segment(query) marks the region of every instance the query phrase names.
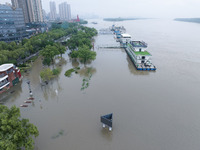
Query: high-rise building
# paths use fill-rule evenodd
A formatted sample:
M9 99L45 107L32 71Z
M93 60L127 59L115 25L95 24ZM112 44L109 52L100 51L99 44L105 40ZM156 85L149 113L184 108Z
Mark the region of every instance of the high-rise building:
M59 11L60 19L64 21L68 21L71 20L71 9L69 4L66 3L68 2L64 2L60 4L59 7Z
M45 20L43 20L42 5L41 0L32 0L34 4L33 7L35 19L33 22L42 22Z
M54 1L50 1L49 5L50 3L50 20L56 20L56 5Z
M29 15L28 7L27 2L26 0L17 0L17 3L19 4L17 4L19 8L22 8L24 17L25 23L30 23L30 19L31 21L30 16L32 15ZM12 4L13 6L13 3Z
M14 8L10 6L6 5L1 5L0 3L0 37L0 41L7 41L5 42L11 41L20 40L25 37L27 36L24 19L23 13L21 8Z
M43 19L45 23L47 20L47 15L45 10L43 8L42 12L43 10Z
M35 23L42 22L43 22L43 18L42 7L41 0L12 0L12 6L16 7L17 9L17 7L22 8L24 16L25 23L30 23L37 22Z
M70 4L67 4L67 11L68 19L71 20L71 9Z

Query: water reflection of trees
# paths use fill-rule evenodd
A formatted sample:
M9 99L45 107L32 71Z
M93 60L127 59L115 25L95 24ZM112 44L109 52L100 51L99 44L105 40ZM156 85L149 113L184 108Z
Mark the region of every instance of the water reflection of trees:
M63 57L58 57L57 59L56 57L55 66L56 68L60 68L60 72L62 72L63 66L65 66L67 64L67 60Z
M81 68L78 72L81 78L82 77L89 77L89 74L93 74L92 75L96 73L96 68L90 67L83 67L85 68Z
M55 64L56 67L62 66L67 64L67 62L65 58L63 57L58 57L57 59L56 57Z
M93 74L97 73L96 72L96 68L89 67L85 67L81 69L78 71L78 72L81 78L82 77L83 77L81 90L84 90L89 87L91 78L92 78Z
M22 92L22 82L19 82L18 84L12 87L7 91L1 94L0 101L1 103L5 103L7 99L11 99L12 97L12 101L15 101L19 96L20 98L20 96Z
M57 99L58 101L58 95L63 89L60 85L59 80L57 79L55 79L51 81L47 84L48 85L42 86L41 90L42 89L44 99L47 101L50 99L48 98ZM57 86L55 85L57 82Z
M74 67L78 67L79 65L79 61L78 63L77 59L71 59L72 65Z
M70 58L70 60L72 64L73 67L78 67L80 63L81 64L84 62L80 62L78 59ZM91 65L92 61L93 60L89 60L83 65L87 66L85 65Z
M58 101L58 95L63 89L60 84L59 81L59 76L56 77L50 81L49 80L48 84L44 84L40 85L43 87L41 87L43 94L44 99L47 101L51 98L52 99L57 99ZM57 57L55 60L54 66L57 68L58 68L62 69L60 71L61 73L63 68L67 63L67 62L66 58L62 57Z

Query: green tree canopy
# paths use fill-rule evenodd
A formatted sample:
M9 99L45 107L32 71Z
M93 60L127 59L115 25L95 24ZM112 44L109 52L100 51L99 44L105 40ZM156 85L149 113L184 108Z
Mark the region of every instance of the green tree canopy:
M23 59L39 51L46 49L51 49L53 48L49 46L53 46L57 47L57 50L56 55L61 54L61 57L64 52L65 52L64 48L60 45L58 45L58 47L54 44L56 40L62 37L67 36L71 36L69 40L66 43L69 49L76 50L79 48L77 47L83 47L83 45L87 45L91 50L92 46L91 41L92 37L96 35L97 33L96 29L82 26L76 23L67 23L65 22L61 23L54 23L51 30L47 32L38 34L34 36L33 36L29 39L23 39L21 42L17 43L16 42L6 43L2 41L0 41L0 65L4 63L9 63L11 62L16 64ZM51 63L54 56L49 56L44 58L44 63L45 61L47 65ZM52 54L51 52L50 55Z
M83 47L83 45L87 45L91 50L92 46L91 42L92 36L93 38L96 34L97 36L97 30L93 28L83 27L85 26L79 26L79 28L80 28L78 32L73 34L69 40L67 42L67 47L68 45L69 49L74 50L78 48L79 47Z
M59 53L61 56L62 58L62 54L64 54L66 50L67 49L63 46L61 45L63 44L57 43L54 44L57 49L59 52Z
M79 55L78 51L74 50L71 52L71 58L78 58L78 53Z
M41 55L45 58L43 59L50 59L51 61L52 62L53 62L53 58L57 55L59 54L59 52L57 48L55 46L47 45L41 52L40 50Z
M40 72L40 77L41 77L43 81L48 81L52 79L54 77L53 72L50 68L47 68L43 70Z
M79 47L78 52L78 58L82 60L84 64L89 60L94 60L96 57L96 52L90 50L90 49L87 45L83 45L83 47Z
M39 133L37 129L37 127L30 123L28 119L21 119L20 116L20 109L15 106L12 106L10 109L6 106L0 105L0 149L3 150L20 150L23 148L25 148L27 150L33 150L34 148L34 143L33 136L36 137L40 134Z

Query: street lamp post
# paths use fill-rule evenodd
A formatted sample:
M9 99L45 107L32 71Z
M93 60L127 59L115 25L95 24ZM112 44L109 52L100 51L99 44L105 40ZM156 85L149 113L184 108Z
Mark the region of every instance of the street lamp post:
M30 85L30 81L27 81L27 83L29 87L29 93L31 97L33 95Z

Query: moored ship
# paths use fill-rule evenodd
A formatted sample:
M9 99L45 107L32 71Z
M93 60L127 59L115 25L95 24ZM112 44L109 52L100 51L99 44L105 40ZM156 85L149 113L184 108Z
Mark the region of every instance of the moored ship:
M133 63L135 66L137 70L151 70L155 71L156 69L156 68L152 63L152 59L151 61L152 56L147 50L147 43L146 43L142 41L132 41L131 39L131 35L130 35L124 32L127 30L122 26L123 27L116 27L114 24L111 28L111 32L112 30L116 36L117 42L120 42L121 46L121 47L125 48L125 50Z
M125 48L125 49L131 60L135 66L137 70L154 70L155 72L156 68L152 63L152 56L147 50L147 43L146 43L142 41L130 41Z

